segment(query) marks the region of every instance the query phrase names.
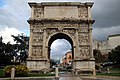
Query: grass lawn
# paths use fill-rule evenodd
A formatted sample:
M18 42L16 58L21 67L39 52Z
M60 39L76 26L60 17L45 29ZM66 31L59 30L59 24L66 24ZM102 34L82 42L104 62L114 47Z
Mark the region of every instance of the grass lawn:
M106 76L119 76L120 78L120 73L97 73L97 75Z
M0 69L0 78L1 78L5 77L3 69Z
M55 76L55 74L45 74L35 73L31 73L27 76L30 77L46 77L51 76ZM0 78L4 78L5 76L3 69L0 69Z
M120 76L120 69L116 69L112 68L110 69L110 73L97 73L97 75L110 76Z

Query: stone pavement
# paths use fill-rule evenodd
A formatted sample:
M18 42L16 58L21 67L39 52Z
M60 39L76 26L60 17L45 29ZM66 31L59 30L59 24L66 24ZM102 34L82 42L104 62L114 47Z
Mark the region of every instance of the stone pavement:
M108 76L75 76L70 73L66 73L64 74L60 74L60 76L59 80L120 80L120 77Z
M65 74L60 74L60 76L59 80L83 80L79 78L81 77L76 76L74 76L70 73L67 73Z

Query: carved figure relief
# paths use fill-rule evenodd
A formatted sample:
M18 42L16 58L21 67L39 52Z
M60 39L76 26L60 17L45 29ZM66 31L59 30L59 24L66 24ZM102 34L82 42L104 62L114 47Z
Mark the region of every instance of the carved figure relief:
M89 41L89 35L87 34L82 34L82 33L78 35L78 40L80 44L87 44Z
M33 49L32 56L42 56L42 46L37 47L39 46L34 46Z
M39 32L35 32L37 33L34 33L33 38L33 44L38 44L43 42L43 34Z
M36 7L34 11L34 14L36 18L43 18L44 14L44 9L41 7Z
M89 29L88 31L88 28L84 27L80 27L78 30L78 32L83 33L88 33Z
M49 29L49 27L58 28L59 26L64 27L78 27L78 24L69 23L61 22L63 23L57 22L51 22L53 23L45 24L44 23L44 27L48 27Z
M58 32L58 29L56 28L48 28L47 30L46 28L47 37L52 34Z
M42 28L44 25L40 23L38 25L34 25L33 28L33 29L37 29L42 30Z
M87 27L88 29L88 24L83 23L79 25L81 26L79 27Z
M87 19L88 15L88 11L86 7L80 7L79 10L79 18L82 19Z
M80 56L86 58L89 56L89 52L90 50L89 46L81 46L80 49Z

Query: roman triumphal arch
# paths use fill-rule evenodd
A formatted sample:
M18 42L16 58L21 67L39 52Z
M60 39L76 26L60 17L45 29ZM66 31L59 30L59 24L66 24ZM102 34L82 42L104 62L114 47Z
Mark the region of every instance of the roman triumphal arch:
M76 2L47 2L45 3L29 3L29 4L31 8L31 16L28 22L30 25L30 32L29 51L29 55L27 61L27 67L31 70L40 70L44 68L50 68L50 57L49 59L50 51L50 47L53 41L57 39L61 39L63 38L69 41L72 47L73 59L73 69L79 69L83 70L96 68L95 67L95 62L92 50L92 24L95 22L92 19L90 10L93 5L93 3L89 2L84 3Z

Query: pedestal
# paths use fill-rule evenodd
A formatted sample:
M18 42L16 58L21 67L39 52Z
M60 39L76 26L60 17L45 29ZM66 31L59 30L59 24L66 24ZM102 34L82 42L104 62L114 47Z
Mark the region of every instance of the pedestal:
M93 71L93 68L95 68L95 61L93 60L75 60L74 63L74 69L78 69L84 71L88 70L89 71Z
M27 66L30 71L39 71L44 68L49 69L50 67L50 63L46 60L34 59L29 59L28 57L27 62Z

